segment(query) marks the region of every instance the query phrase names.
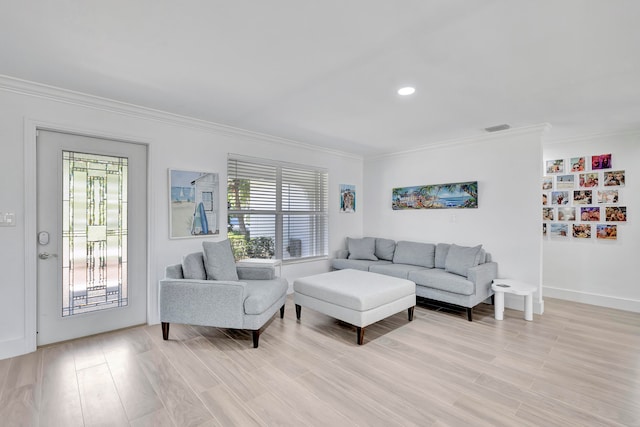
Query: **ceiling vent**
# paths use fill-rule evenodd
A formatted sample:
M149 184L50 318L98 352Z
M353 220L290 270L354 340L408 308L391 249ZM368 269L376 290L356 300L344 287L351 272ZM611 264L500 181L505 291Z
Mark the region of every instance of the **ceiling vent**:
M505 130L510 129L510 125L506 124L499 124L501 125L497 125L485 128L484 130L488 132L496 132Z

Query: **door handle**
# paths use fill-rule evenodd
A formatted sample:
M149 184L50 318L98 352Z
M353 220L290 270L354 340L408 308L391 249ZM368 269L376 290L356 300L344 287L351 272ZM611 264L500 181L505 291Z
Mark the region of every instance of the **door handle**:
M57 257L57 254L50 254L46 252L42 252L44 253L40 253L38 256L40 259L45 260L50 258Z

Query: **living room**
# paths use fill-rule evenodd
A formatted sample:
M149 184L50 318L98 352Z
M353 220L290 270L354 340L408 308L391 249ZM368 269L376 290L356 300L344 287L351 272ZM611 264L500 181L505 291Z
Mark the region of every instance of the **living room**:
M640 314L640 290L635 284L635 263L640 233L634 214L640 206L634 175L640 163L638 109L637 101L625 106L625 114L615 111L619 128L602 130L587 122L582 133L565 135L563 122L541 121L514 123L512 129L495 133L476 132L472 135L424 135L416 144L396 150L392 136L385 150L373 149L370 154L340 149L340 139L336 137L335 146L321 146L310 142L315 135L311 129L308 137L286 137L230 126L161 108L128 102L121 96L125 86L112 85L112 96L105 96L99 89L69 87L35 79L6 65L0 69L0 134L3 150L0 166L2 197L0 211L14 213L12 226L0 228L0 268L6 273L0 292L0 360L30 354L36 350L38 224L35 215L37 129L50 130L146 144L148 151L147 260L147 323L155 326L159 322L157 284L164 276L166 266L180 262L182 255L201 250L203 238L171 239L169 235L168 169L216 172L220 177L221 195L226 193L227 160L229 153L324 168L329 172L329 247L327 259L283 264L281 274L292 284L296 278L329 271L330 258L345 245L345 237L371 236L427 242L452 242L468 246L481 244L499 264L499 276L536 284L534 325L545 317L545 297L594 305L595 312L607 307ZM541 236L542 217L539 197L545 160L597 155L611 152L615 168L626 170L627 182L622 199L630 214L628 222L620 225L617 241L557 239ZM390 208L393 187L465 181L479 181L479 209L394 211ZM355 185L358 209L352 214L339 214L339 184ZM521 320L521 299L506 300L511 313L503 323L508 329ZM625 99L633 99L640 85L629 85ZM487 322L492 321L492 307L479 309ZM634 73L622 68L613 70L610 78ZM405 112L410 102L394 100L398 109ZM638 327L638 317L623 317L634 327ZM330 339L323 339L321 354L326 355ZM211 239L222 240L225 236L224 218L220 234ZM64 75L64 69L54 69L50 75ZM423 317L433 320L434 312L424 311ZM494 117L497 122L483 123L483 127L499 123L502 117ZM221 217L226 218L226 206L221 202ZM341 352L347 341L340 341ZM366 125L362 118L353 121ZM413 117L416 122L424 112ZM461 315L456 321L466 322Z

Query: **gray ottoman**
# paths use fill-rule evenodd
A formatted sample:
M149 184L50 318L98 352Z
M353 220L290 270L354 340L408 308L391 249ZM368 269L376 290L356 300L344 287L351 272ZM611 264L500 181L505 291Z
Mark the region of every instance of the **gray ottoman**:
M345 269L296 279L293 285L297 320L301 318L301 307L306 307L356 326L357 330L357 343L362 345L364 336L364 328L369 325L401 311L407 309L409 322L413 319L413 312L416 304L415 283L409 280L363 271L351 269Z

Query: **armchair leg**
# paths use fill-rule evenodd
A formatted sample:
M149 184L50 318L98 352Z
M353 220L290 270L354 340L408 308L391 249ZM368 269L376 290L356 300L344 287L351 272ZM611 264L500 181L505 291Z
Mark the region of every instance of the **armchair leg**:
M283 305L280 309L280 318L283 319L284 317L285 310L285 306L283 303Z
M162 331L163 337L164 340L168 340L169 336L169 329L170 323L166 322L161 322Z
M252 332L253 344L253 348L258 348L259 340L260 330L253 330Z

